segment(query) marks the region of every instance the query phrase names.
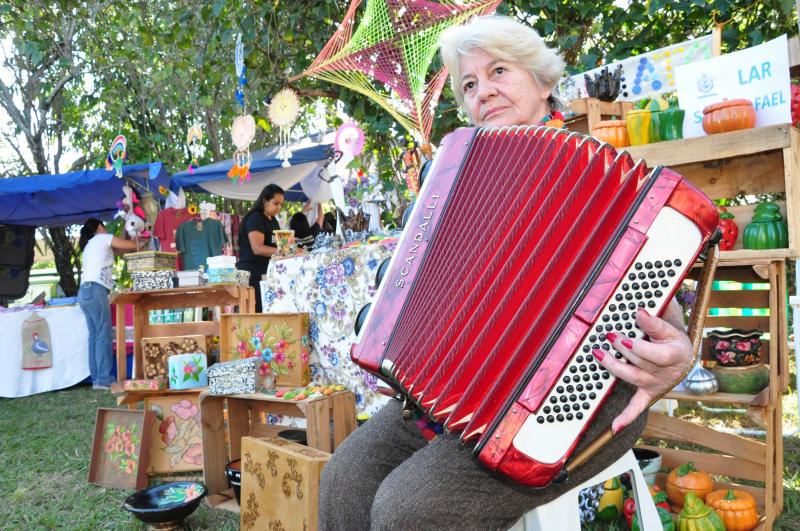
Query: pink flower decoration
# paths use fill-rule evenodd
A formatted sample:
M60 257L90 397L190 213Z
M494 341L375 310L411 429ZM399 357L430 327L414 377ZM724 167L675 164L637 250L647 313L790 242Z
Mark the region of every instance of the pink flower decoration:
M276 345L277 348L280 349L285 349L285 348L287 345L286 341L283 339L281 339Z
M184 453L182 457L184 461L196 465L203 465L203 452L201 443L195 443L188 448Z
M301 353L301 360L303 363L307 363L309 359L309 355L307 350L302 350Z
M188 501L196 498L200 495L200 491L197 489L196 485L191 485L185 489L185 497L186 501ZM201 463L196 463L199 464Z
M196 371L193 363L187 363L184 367L183 369L185 374L191 374Z
M288 360L287 365L287 366L289 369L293 369L295 365L295 364L292 360Z
M278 351L275 356L275 359L276 363L281 364L285 361L285 355L283 351Z
M125 470L126 473L131 474L135 471L136 466L136 462L132 460L128 459Z
M177 434L177 428L174 416L169 416L163 421L159 427L159 431L162 435L161 436L162 441L169 446L175 438Z
M199 414L199 409L197 405L186 399L182 399L181 401L177 403L172 405L170 409L179 417L184 420L187 420L196 416Z
M735 360L735 355L732 351L728 351L719 355L718 359L721 363L725 364L730 363Z
M751 338L749 341L754 344L756 344L761 340L758 338Z
M739 341L741 342L737 342L735 348L741 351L750 351L751 347L751 345L749 341Z
M133 455L135 449L134 445L130 442L126 442L125 445L125 455L129 457Z
M245 342L240 340L237 346L237 349L239 353L244 353L247 351L247 347Z
M718 341L716 348L719 350L723 350L729 348L730 343L727 341L722 340L724 341Z
M261 331L260 329L255 332L254 336L258 338L263 341L264 337L264 333L262 329Z

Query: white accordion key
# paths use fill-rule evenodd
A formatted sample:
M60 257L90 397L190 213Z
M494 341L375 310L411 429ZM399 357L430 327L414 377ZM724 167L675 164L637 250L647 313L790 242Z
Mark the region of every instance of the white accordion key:
M591 353L593 349L601 349L622 358L606 340L605 334L611 332L640 340L644 335L635 323L637 308L642 307L653 313L658 312L669 303L669 298L677 288L678 281L690 267L703 238L695 223L670 207L663 207L647 232L647 240L605 307L536 413L529 415L513 440L514 447L532 459L547 464L559 462L578 439L616 381L597 361Z

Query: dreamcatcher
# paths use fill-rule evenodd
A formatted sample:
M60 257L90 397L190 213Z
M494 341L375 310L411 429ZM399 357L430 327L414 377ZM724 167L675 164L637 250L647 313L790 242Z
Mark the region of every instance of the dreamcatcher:
M187 133L186 143L191 157L191 160L187 169L190 174L193 174L195 169L199 167L198 158L202 156L203 150L202 142L203 134L200 124L195 124L190 127Z
M282 160L282 167L286 168L290 166L289 160L292 156L291 150L289 146L290 128L294 123L299 115L300 107L300 102L296 93L292 89L286 88L278 92L272 99L268 106L268 116L271 123L275 126L279 128L279 139L280 145L277 157Z
M244 87L246 83L243 46L240 34L237 38L235 53L235 64L237 79L237 87L235 93L236 98L241 114L234 119L231 129L232 140L236 148L233 157L233 165L228 173L228 177L241 183L249 180L251 176L249 169L252 162L252 158L249 147L255 136L255 119L250 115L245 113L245 100Z
M117 177L122 179L123 173L123 165L127 155L126 150L127 144L125 136L121 135L118 135L111 144L106 161L106 170L114 170Z

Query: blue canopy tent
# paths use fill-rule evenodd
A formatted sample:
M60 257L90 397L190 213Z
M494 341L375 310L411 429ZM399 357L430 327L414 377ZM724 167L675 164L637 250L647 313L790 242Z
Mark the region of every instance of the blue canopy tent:
M61 226L83 223L88 217L95 217L105 221L113 218L118 211L116 204L122 197L122 187L126 180L130 182L139 196L143 190L149 189L157 195L159 186L169 186L169 176L161 162L123 166L123 179L117 178L115 172L103 169L89 170L56 175L40 175L0 179L0 224L31 226Z
M285 199L291 201L304 201L310 197L315 200L326 200L330 198L327 183L316 177L329 160L330 144L320 144L301 147L310 143L312 139L306 138L292 145L291 167L282 168L282 160L276 157L280 146L272 146L252 153L252 162L250 167L251 177L250 181L241 183L231 180L227 175L233 164L231 159L220 161L196 169L191 173L187 170L172 175L172 183L180 186L185 190L197 192L209 192L225 198L241 200L255 200L265 185L273 182L287 191Z

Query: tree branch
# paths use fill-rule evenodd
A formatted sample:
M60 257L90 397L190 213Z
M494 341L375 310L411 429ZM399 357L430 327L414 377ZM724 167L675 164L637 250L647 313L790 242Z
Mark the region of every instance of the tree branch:
M31 129L25 120L21 112L14 103L13 96L10 89L0 79L0 104L6 111L15 123L23 132L28 138L32 137Z
M14 141L13 137L8 133L4 132L3 135L6 141L14 150L18 157L19 161L24 167L25 170L28 175L31 175L35 173L27 163L17 144Z

